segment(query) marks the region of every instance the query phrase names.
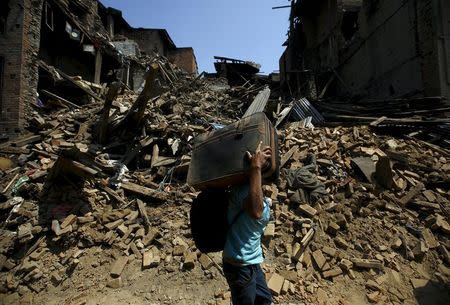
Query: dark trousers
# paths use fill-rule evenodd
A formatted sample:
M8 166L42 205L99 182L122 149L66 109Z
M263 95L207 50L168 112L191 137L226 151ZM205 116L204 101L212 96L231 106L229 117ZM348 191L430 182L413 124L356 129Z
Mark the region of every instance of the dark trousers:
M272 304L272 296L267 286L264 274L259 264L255 265L241 266L237 266L224 262L223 267L224 274L230 287L233 305L268 305Z

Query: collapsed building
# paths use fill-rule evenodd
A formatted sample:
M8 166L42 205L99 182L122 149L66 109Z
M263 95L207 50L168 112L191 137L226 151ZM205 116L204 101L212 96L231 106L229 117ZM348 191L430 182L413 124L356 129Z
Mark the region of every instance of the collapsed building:
M110 82L115 79L120 79L129 89L138 90L142 83L146 68L139 60L141 56L158 54L168 58L187 73L197 74L197 65L193 48L177 48L165 29L135 29L124 20L120 11L104 7L98 0L7 0L0 3L0 111L0 134L12 135L21 132L27 123L26 116L27 111L41 104L41 100L49 95L63 98L69 100L73 97L84 102L96 97L82 83L97 84L100 91L101 84ZM78 99L81 95L86 98Z
M291 2L290 26L287 40L285 43L286 49L280 59L281 82L287 91L296 96L307 96L313 99L326 96L341 97L361 96L367 98L432 97L444 98L448 101L450 94L450 25L449 21L450 3L444 0L409 1L397 0L393 1L357 0L323 0L319 1L297 0Z
M187 304L230 304L231 294L223 277L222 253L201 254L193 241L190 226L190 207L199 192L186 183L195 140L201 134L263 110L276 123L280 156L280 181L263 187L264 195L271 198L273 215L263 235L264 272L276 304L431 304L447 304L449 299L450 259L450 150L411 137L400 138L378 134L377 123L366 126L317 126L325 120L305 97L287 107L278 95L278 85L267 88L260 78L251 78L242 85L229 87L225 78L200 77L182 70L168 60L174 48L166 31L134 29L141 34L132 36L120 13L97 4L99 15L92 19L93 35L86 22L65 24L58 36L58 45L46 50L47 57L20 51L30 49L20 41L10 50L27 57L18 59L17 91L31 83L43 99L46 93L63 104L53 108L48 100L25 118L32 124L31 133L0 144L0 304ZM44 20L58 29L56 11L68 13L65 4L44 7ZM143 75L146 81L142 90L134 90L139 67L148 69ZM79 48L81 41L94 47L94 53L67 55ZM25 92L20 102L31 107L36 98L35 89ZM29 18L40 10L40 4L14 13ZM65 44L71 48L62 55L51 53ZM140 36L156 37L154 42L141 43ZM137 49L150 55L137 59ZM234 60L224 59L227 72ZM162 55L155 61L150 54L155 51ZM29 22L24 23L24 33L30 33ZM116 72L121 84L114 80L110 71ZM35 44L40 39L31 35Z

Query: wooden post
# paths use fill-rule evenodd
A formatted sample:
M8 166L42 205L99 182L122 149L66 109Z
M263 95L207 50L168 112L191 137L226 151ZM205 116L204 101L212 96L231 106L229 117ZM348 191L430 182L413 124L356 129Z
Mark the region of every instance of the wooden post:
M127 87L130 87L130 63L128 63L127 67L126 82Z
M102 67L102 54L100 50L98 49L97 49L95 61L95 70L94 79L94 83L99 84L100 84L101 71Z
M157 64L152 64L146 76L146 80L144 88L132 106L123 120L121 121L120 126L125 127L125 125L128 129L137 127L141 124L145 111L148 102L151 96L157 72L158 72L159 68Z
M105 102L102 114L100 120L98 132L98 140L100 144L104 144L105 143L108 136L108 132L109 114L113 101L115 100L121 87L120 83L119 82L115 82L113 83L112 83L106 95Z
M107 19L107 27L108 33L111 39L115 38L114 37L114 19L112 15L108 14Z

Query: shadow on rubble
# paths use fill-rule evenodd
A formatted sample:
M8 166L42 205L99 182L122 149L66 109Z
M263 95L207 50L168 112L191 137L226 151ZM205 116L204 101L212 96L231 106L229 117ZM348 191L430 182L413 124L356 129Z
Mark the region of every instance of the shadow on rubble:
M426 282L425 286L414 288L414 294L418 304L421 305L446 305L450 304L450 282L447 282L446 284L438 282L432 281L431 280Z
M64 223L64 220L70 215L80 216L92 211L92 206L88 195L85 190L85 186L88 182L78 175L73 173L68 165L61 162L57 161L47 180L39 197L38 206L38 221L41 226L49 231L46 235L46 242L49 249L52 253L58 254L66 250L78 242L78 238L75 233L76 229L73 223Z

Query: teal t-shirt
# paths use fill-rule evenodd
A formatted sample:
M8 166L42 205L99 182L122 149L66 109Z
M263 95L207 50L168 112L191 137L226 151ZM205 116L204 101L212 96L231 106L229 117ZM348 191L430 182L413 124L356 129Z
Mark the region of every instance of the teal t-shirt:
M231 223L237 214L241 211L243 211L238 217L229 229L228 234L223 253L224 259L234 261L240 264L245 265L259 264L263 262L263 255L261 245L261 237L270 218L270 199L264 198L263 203L264 205L262 219L254 219L245 212L243 210L243 205L249 193L249 184L245 185L237 186L232 188L230 194L230 199L227 217L229 223Z

